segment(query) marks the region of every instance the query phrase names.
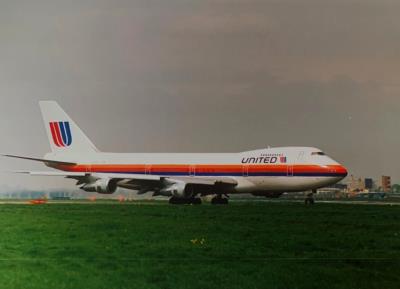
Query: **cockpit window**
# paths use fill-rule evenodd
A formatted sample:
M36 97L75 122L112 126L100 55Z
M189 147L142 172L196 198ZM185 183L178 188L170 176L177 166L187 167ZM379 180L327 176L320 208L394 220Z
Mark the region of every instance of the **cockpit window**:
M323 152L312 152L312 155L319 155L323 156L326 154Z

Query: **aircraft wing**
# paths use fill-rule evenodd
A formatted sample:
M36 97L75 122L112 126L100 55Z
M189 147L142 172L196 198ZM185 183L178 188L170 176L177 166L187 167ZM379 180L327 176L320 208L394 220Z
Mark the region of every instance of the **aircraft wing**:
M189 186L191 191L195 192L202 195L213 194L217 192L227 192L234 188L238 184L235 179L228 177L206 177L202 178L200 177L186 176L175 177L151 175L129 175L119 174L115 175L105 174L104 175L118 180L117 184L120 187L128 189L137 190L139 195L149 192L154 192L154 195L163 195L162 191L167 187L177 183L183 183L187 186Z
M158 191L164 187L178 182L190 185L194 188L209 188L205 191L213 191L213 189L227 189L235 187L238 183L235 179L228 177L208 177L180 176L174 177L154 175L134 174L104 173L67 172L57 171L15 171L14 173L28 174L32 176L59 176L72 179L76 179L78 181L78 185L90 183L100 179L108 179L116 181L119 187L129 189L138 190L140 194L150 191Z
M238 184L236 180L230 177L203 177L205 178L197 177L174 177L171 179L175 180L182 181L188 184L210 185L218 185L235 186Z

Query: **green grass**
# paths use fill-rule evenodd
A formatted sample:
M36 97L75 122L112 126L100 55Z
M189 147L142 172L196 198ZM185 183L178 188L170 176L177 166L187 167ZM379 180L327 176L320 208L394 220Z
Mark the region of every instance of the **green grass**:
M233 203L228 206L188 206L112 204L84 205L46 205L42 206L18 205L0 205L0 288L108 288L278 288L400 288L400 206L383 206L318 204L312 208L296 203L269 203L249 202L245 203Z

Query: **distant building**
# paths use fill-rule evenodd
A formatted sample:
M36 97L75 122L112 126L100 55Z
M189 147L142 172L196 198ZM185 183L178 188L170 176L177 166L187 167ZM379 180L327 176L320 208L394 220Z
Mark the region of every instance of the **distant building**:
M382 176L382 185L381 185L383 193L384 192L390 192L391 190L391 177L389 176Z
M48 198L54 200L67 200L71 199L70 193L66 192L51 192L48 194Z
M335 188L343 192L346 191L347 187L347 185L342 183L338 183L333 185L330 187Z
M351 176L347 187L349 192L351 193L364 191L365 189L365 185L364 181L360 178L355 178L352 174Z
M369 191L373 190L374 186L374 182L372 178L365 178L364 182L365 184L365 189L369 190Z

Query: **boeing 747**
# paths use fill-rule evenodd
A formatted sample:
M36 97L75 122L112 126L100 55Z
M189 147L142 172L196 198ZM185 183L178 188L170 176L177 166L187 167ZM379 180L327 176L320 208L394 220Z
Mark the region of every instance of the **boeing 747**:
M26 171L20 172L36 176L58 176L74 179L82 190L102 194L114 194L118 188L137 190L140 195L151 191L154 196L169 196L170 203L177 204L188 203L197 204L201 203L200 196L213 195L212 204L227 204L227 195L244 193L268 197L278 197L284 193L310 191L314 192L318 189L335 184L347 176L347 169L319 149L310 147L278 147L235 153L111 153L100 152L84 133L55 101L41 101L40 105L45 126L52 151L41 158L6 154L5 156L41 162L57 171L38 172Z

